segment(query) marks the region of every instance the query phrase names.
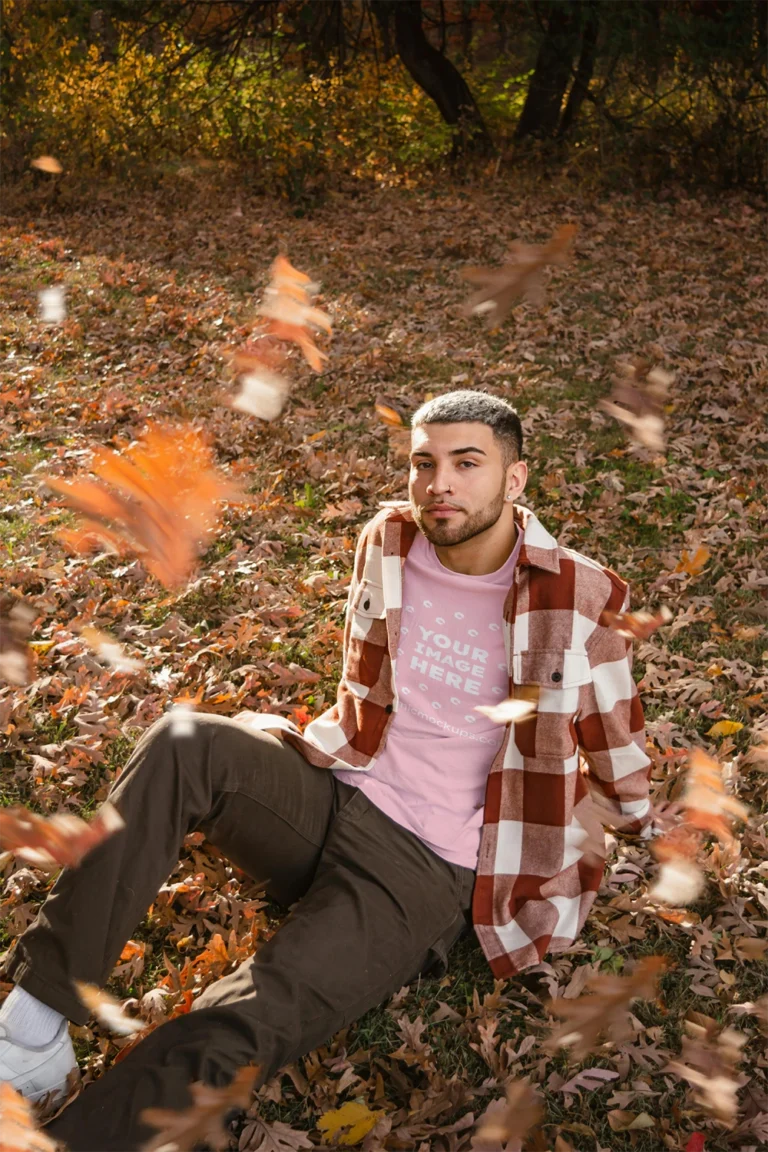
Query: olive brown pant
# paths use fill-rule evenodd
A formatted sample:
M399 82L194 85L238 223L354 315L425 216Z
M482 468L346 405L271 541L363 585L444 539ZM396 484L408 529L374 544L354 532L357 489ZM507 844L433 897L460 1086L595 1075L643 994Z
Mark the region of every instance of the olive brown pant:
M283 905L296 905L274 935L233 972L209 985L188 1014L174 1018L148 1034L127 1056L81 1093L45 1130L75 1152L133 1152L155 1132L138 1120L143 1107L184 1108L191 1104L190 1083L199 1081L218 1086L228 1084L239 1067L252 1063L260 1065L259 1083L319 1045L420 974L444 972L448 948L469 927L474 871L447 862L369 802L362 791L307 763L297 751L271 734L252 731L235 720L198 714L190 736L176 735L169 719L160 720L143 737L109 794L126 825L92 851L78 868L64 868L34 922L16 942L6 967L7 976L76 1023L84 1024L89 1014L72 990L73 979L104 986L130 936L178 862L184 836L198 829L232 862L265 885L268 894Z

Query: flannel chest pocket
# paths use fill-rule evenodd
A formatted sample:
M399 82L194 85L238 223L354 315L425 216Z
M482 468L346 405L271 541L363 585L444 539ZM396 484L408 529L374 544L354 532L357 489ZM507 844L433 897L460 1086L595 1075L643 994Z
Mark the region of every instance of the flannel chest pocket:
M580 688L592 680L587 652L582 650L542 649L530 649L513 652L512 671L515 697L537 699L537 712L531 720L515 727L515 737L518 748L526 757L563 759L573 756L576 750L575 719L579 708Z

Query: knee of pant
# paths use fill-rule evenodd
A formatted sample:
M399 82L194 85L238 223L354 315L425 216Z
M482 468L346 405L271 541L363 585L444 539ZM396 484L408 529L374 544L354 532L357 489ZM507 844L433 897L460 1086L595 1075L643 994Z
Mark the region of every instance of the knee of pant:
M193 716L169 711L153 723L144 735L136 751L150 752L164 760L171 748L183 751L185 742L198 741L204 737L206 729L201 726L196 727Z

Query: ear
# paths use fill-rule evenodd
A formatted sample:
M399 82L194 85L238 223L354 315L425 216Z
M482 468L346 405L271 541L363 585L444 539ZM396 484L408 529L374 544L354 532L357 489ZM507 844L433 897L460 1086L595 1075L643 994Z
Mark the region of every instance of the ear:
M523 461L516 461L508 466L506 473L505 500L513 501L521 495L525 488L528 476L528 471L527 464Z

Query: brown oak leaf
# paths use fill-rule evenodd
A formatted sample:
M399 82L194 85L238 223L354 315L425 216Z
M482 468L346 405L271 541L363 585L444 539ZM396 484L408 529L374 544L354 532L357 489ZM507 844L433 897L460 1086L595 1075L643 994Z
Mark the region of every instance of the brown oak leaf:
M477 288L464 305L464 315L486 314L487 324L491 329L502 322L518 299L523 298L538 304L543 300L543 271L548 264L565 264L578 226L567 224L560 227L545 245L531 245L516 241L511 244L507 261L499 268L468 266L461 270L462 277Z

